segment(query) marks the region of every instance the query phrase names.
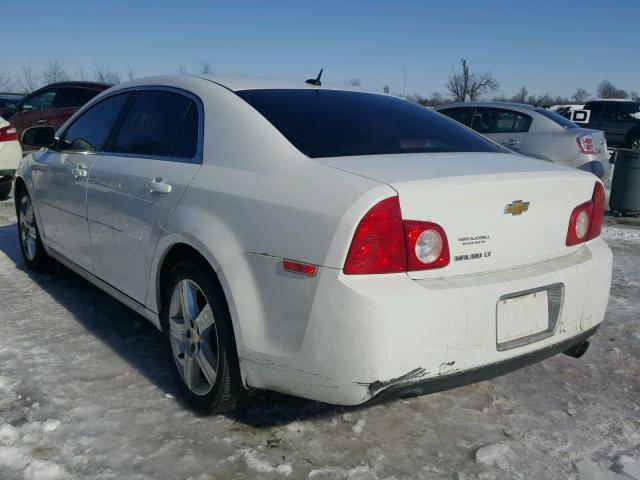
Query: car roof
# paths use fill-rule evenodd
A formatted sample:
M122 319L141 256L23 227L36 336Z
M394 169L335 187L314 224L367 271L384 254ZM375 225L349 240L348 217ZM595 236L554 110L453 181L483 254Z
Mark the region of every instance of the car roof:
M636 103L640 103L640 101L631 99L593 99L595 100L590 100L585 103L598 103L611 102Z
M320 89L329 90L364 91L350 85L327 82L323 82L320 86L309 84L302 80L297 81L293 80L282 80L270 78L231 77L203 75L192 75L195 77L211 81L235 92L246 90L267 89L308 89L315 90Z
M103 90L111 87L113 85L101 82L85 81L62 81L49 84L41 88L60 87L66 87L87 88L92 89Z
M460 102L448 104L436 108L439 110L448 108L467 107L477 107L508 108L512 108L525 110L530 111L535 111L541 107L532 105L513 102L509 102L487 101L483 102L480 101L476 102Z

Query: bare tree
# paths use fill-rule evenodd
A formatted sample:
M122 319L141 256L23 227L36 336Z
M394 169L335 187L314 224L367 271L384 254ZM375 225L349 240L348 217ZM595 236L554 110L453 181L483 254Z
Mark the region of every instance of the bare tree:
M120 83L121 80L120 75L109 67L102 64L94 64L94 77L95 81L103 83L114 84Z
M137 72L135 66L127 64L125 68L125 73L128 80L132 80L136 78Z
M0 68L0 91L10 92L14 90L15 84L12 75L8 72L7 72Z
M612 98L619 98L623 99L628 98L628 94L625 90L619 89L611 82L607 80L605 80L599 84L597 88L597 94L599 98L607 99Z
M199 73L204 75L213 74L214 72L213 64L209 61L207 61L203 60L199 62Z
M529 93L526 87L522 86L518 92L512 97L512 101L518 103L526 103L527 98Z
M636 101L640 101L640 94L636 91L631 91L629 96L630 96L631 99Z
M28 63L21 66L18 81L19 87L22 91L26 93L30 93L34 91L39 88L40 84L40 79L38 74L35 70L33 66L31 60Z
M89 77L86 66L79 63L78 62L76 70L74 75L76 79L83 81L85 81L89 80Z
M437 106L441 105L445 103L443 95L439 92L434 92L432 93L431 102L431 106Z
M467 61L461 58L462 72L458 73L452 68L453 72L449 78L446 87L456 101L476 100L483 94L488 92L495 91L499 88L499 83L495 79L491 73L481 73L470 70Z
M574 101L578 104L582 104L586 102L591 95L583 88L578 88L574 94L571 98Z
M385 94L389 94L390 93L390 89L389 85L384 85L383 87L383 91Z
M347 84L352 86L357 87L361 86L361 82L360 78L354 77L347 80L346 81Z
M51 59L48 63L46 68L42 71L42 76L46 84L49 84L67 80L69 79L69 76L65 70L61 61L57 59Z
M181 64L176 68L176 72L179 74L183 74L184 75L189 73L187 67Z

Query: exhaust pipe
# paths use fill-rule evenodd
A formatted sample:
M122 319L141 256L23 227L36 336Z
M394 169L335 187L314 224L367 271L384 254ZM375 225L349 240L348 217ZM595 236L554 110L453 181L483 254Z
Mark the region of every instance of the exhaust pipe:
M589 341L585 341L573 346L567 350L563 352L564 354L574 358L580 358L585 354L588 349L590 345Z

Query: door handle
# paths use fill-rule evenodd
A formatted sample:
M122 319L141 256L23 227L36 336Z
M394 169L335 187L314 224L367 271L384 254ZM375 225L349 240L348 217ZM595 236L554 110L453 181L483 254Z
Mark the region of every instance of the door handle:
M72 174L76 179L81 178L87 177L88 173L87 166L82 164L81 164L72 169Z
M46 124L47 122L47 120L45 119L39 119L37 122L37 123L43 125L41 124Z
M172 190L172 186L164 181L161 177L156 177L148 182L147 185L148 190L152 193L156 193L169 194Z
M520 142L519 140L509 139L505 141L504 140L503 145L511 147L519 146Z

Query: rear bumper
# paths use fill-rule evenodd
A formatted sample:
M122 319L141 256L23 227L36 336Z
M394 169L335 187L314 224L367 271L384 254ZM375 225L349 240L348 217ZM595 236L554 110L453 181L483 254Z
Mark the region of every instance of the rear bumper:
M372 396L368 403L375 403L392 398L422 395L446 390L497 377L541 361L566 351L573 347L583 343L596 333L598 325L584 332L566 340L523 355L518 356L461 372L415 382L399 379L391 380L382 385L370 384L369 389Z
M562 351L590 336L604 318L611 283L612 254L605 242L600 238L590 242L571 255L525 266L492 272L437 279L414 280L403 274L360 276L349 276L336 269L322 268L318 277L293 280L283 276L270 277L269 286L273 292L286 291L283 303L263 298L261 302L267 324L259 327L266 333L252 339L245 335L239 347L241 365L247 386L268 389L334 404L354 405L399 394L421 393L449 388L498 375ZM557 323L551 334L531 343L500 350L497 340L497 305L500 299L511 294L561 284L563 289L562 302ZM278 259L263 257L259 261L274 262L263 267L264 272L278 272ZM292 292L290 285L300 285L299 292ZM279 281L291 282L280 288ZM257 330L255 324L250 330L253 335Z

